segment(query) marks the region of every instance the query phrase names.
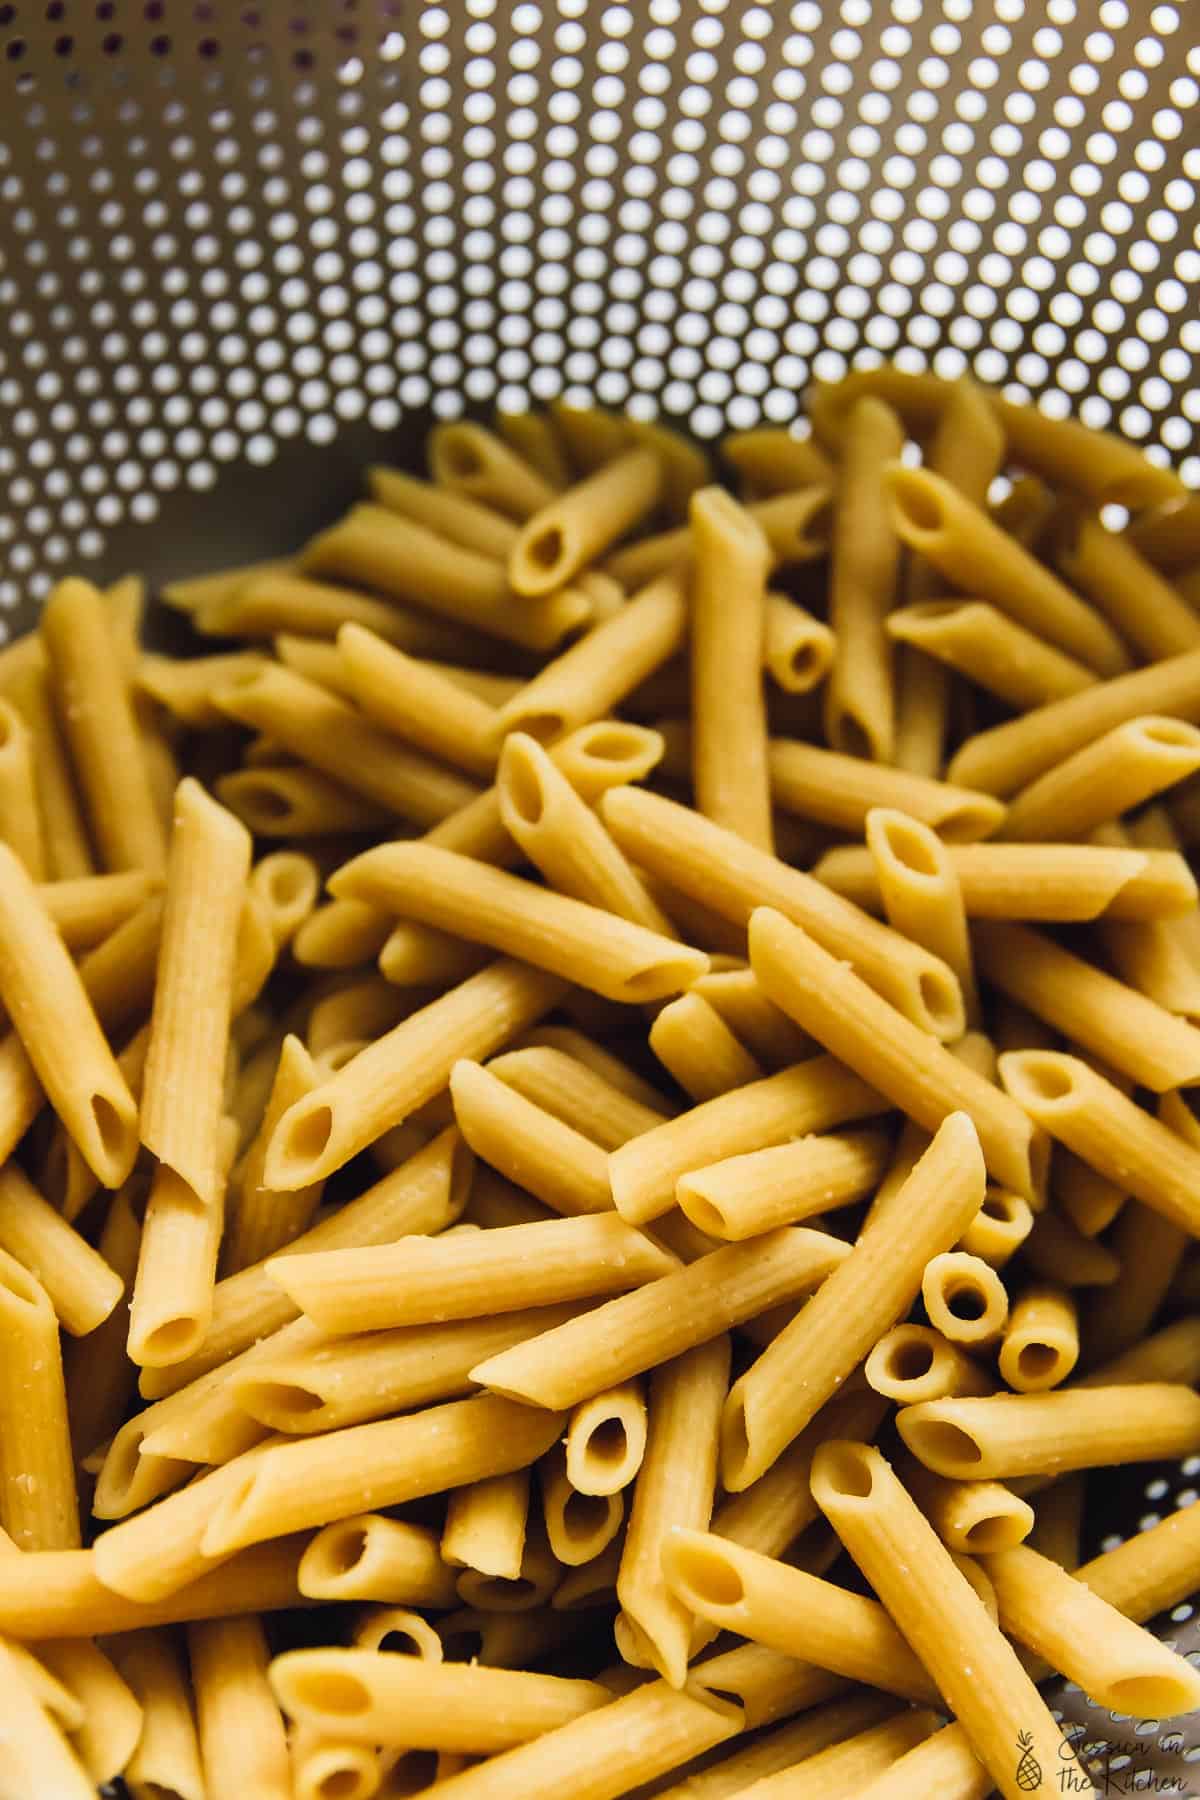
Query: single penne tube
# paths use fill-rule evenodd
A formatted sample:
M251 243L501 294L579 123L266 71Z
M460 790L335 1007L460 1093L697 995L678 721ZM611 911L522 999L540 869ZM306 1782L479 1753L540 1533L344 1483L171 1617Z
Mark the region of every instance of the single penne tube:
M894 529L907 546L921 555L951 582L996 605L1012 618L1100 675L1109 678L1130 669L1131 660L1120 637L1104 619L942 477L927 469L909 469L894 461L883 472L883 486Z
M780 1225L794 1223L872 1194L886 1168L891 1148L885 1134L877 1130L836 1135L810 1135L787 1144L745 1154L691 1172L679 1179L675 1193L682 1211L701 1229L721 1239L749 1239Z
M95 1785L102 1786L115 1781L127 1765L140 1738L144 1724L142 1707L109 1658L89 1639L66 1639L37 1645L38 1662L56 1678L81 1708L84 1717L72 1734L75 1751Z
M555 490L528 462L495 433L475 423L459 420L436 426L427 440L431 473L436 484L467 495L518 520L524 520L551 501Z
M267 1265L268 1274L322 1331L365 1331L475 1317L495 1311L511 1311L622 1291L669 1274L678 1266L674 1258L611 1211L572 1219L559 1219L437 1239L408 1238L389 1246L272 1258Z
M951 972L941 962L848 903L808 875L759 850L690 809L638 788L611 789L600 805L604 821L626 854L649 874L660 877L739 926L745 926L756 906L774 906L795 923L803 925L832 955L850 961L861 976L925 1030L952 1041L964 1030L961 992Z
M568 632L586 622L591 604L578 590L566 588L534 598L512 595L504 563L452 543L422 525L379 506L360 503L345 518L310 541L302 555L304 573L342 576L443 619L534 650L547 650ZM455 636L444 632L434 639L403 646L411 651L445 655L455 654ZM282 620L271 629L289 628Z
M236 1407L270 1431L307 1436L432 1404L436 1400L454 1400L474 1389L469 1370L479 1362L564 1323L580 1309L565 1302L557 1307L536 1307L526 1312L503 1312L494 1318L454 1319L443 1325L419 1325L324 1341L315 1334L303 1345L272 1345L266 1340L228 1378L228 1389Z
M656 1367L648 1384L648 1434L644 1459L634 1485L617 1582L617 1596L622 1609L615 1627L617 1646L626 1660L653 1667L677 1688L685 1685L692 1627L690 1613L666 1584L663 1565L664 1548L678 1528L707 1529L717 1483L720 1418L729 1378L730 1340L724 1333Z
M669 1590L687 1610L715 1626L854 1680L921 1702L937 1704L938 1691L880 1604L712 1533L680 1526L669 1532L662 1549L663 1574Z
M857 1794L928 1737L936 1722L933 1712L908 1709L808 1757L797 1767L758 1779L742 1792L746 1800L816 1800L831 1792Z
M993 395L990 400L1002 423L1013 458L1048 481L1072 489L1098 507L1108 504L1123 504L1135 510L1183 497L1181 482L1173 470L1151 463L1138 446L1112 432L1097 431L1072 418L1052 418L1033 406L1018 404Z
M928 779L938 779L944 763L950 694L949 676L944 666L911 645L901 645L896 653L895 698L895 738L893 752L897 768Z
M894 640L934 658L1018 710L1025 711L1071 695L1096 684L1098 678L1092 669L1026 628L986 600L941 598L916 601L891 611L887 620L887 633Z
M115 1650L118 1668L143 1710L143 1725L138 1744L124 1774L132 1794L153 1794L155 1790L178 1793L182 1800L203 1800L206 1793L194 1714L187 1676L177 1647L168 1632L146 1628L123 1638Z
M269 1649L261 1620L249 1615L235 1619L195 1622L187 1628L187 1646L204 1778L210 1795L236 1791L240 1786L264 1800L293 1800L285 1725L268 1681Z
M931 951L952 969L961 987L968 1028L980 1025L980 1001L973 968L971 941L960 883L947 848L933 829L903 812L881 807L871 809L866 818L866 843L875 864L884 914L892 928Z
M774 569L820 559L828 553L832 512L830 487L823 482L750 502L746 509L766 536ZM685 527L640 539L617 552L604 563L605 572L621 581L628 588L635 588L673 569L688 565L692 547L690 527Z
M539 597L560 588L623 536L657 504L663 485L663 469L659 458L648 448L630 448L572 488L552 496L528 516L507 558L508 578L517 595Z
M969 738L952 759L947 772L949 779L1007 798L1118 726L1145 716L1165 715L1193 724L1200 723L1200 652L1190 651L1058 700Z
M988 1555L984 1565L996 1591L1002 1628L1025 1647L1044 1657L1101 1706L1164 1719L1193 1710L1200 1701L1200 1673L1184 1658L1052 1560L1025 1545Z
M700 995L692 990L661 1008L649 1032L649 1048L695 1102L700 1103L763 1078L764 1071L750 1052L742 1045L714 1007Z
M30 1682L17 1650L0 1641L0 1675L5 1685L5 1720L6 1778L14 1794L52 1794L65 1800L93 1800L95 1786L62 1727L44 1705L36 1687Z
M1103 1297L1108 1304L1094 1302L1089 1309L1084 1332L1089 1365L1114 1356L1138 1341L1149 1329L1169 1290L1192 1238L1180 1224L1131 1197L1124 1206L1105 1247L1117 1258L1119 1273L1110 1293ZM1194 1147L1200 1140L1200 1134L1193 1125L1191 1131L1174 1127ZM1174 1124L1172 1114L1164 1106L1159 1113L1164 1122Z
M1106 845L980 843L945 846L957 876L966 911L971 918L1025 919L1064 923L1089 921L1104 916L1115 921L1148 921L1184 916L1195 903L1191 896L1192 877L1183 859L1172 852L1127 850ZM882 909L878 879L870 852L861 846L844 846L828 851L815 866L813 875L859 906L874 911Z
M763 662L766 671L778 688L787 693L806 694L819 685L828 675L834 657L835 641L832 631L804 607L781 592L768 590L765 599Z
M967 1114L949 1114L910 1177L864 1230L857 1245L730 1391L722 1422L722 1479L727 1490L739 1493L766 1471L885 1331L907 1310L920 1287L924 1264L955 1241L982 1201L985 1178L979 1138Z
M782 1228L750 1242L721 1248L617 1301L593 1309L541 1336L477 1364L471 1375L481 1385L533 1404L569 1408L684 1352L786 1300L793 1300L817 1287L850 1252L843 1241L803 1229Z
M729 1754L660 1791L661 1800L723 1800L766 1777L791 1769L800 1774L799 1766L827 1748L861 1734L896 1713L896 1702L886 1695L865 1693L815 1706L797 1718L755 1738L742 1749L733 1748Z
M722 460L730 463L741 480L764 493L785 492L817 482L829 483L832 477L832 465L814 440L799 438L787 427L760 426L752 429L726 434L719 442L719 454Z
M519 1406L487 1394L399 1418L373 1422L306 1440L267 1445L219 1471L231 1484L213 1497L201 1550L206 1556L222 1556L252 1543L348 1515L352 1508L374 1510L524 1467L537 1460L559 1436L564 1422L562 1415Z
M384 979L396 989L452 987L474 975L492 959L488 949L432 927L405 920L392 927L378 955L377 964ZM351 901L333 901L332 907L356 907L359 903Z
M567 454L557 422L548 415L534 411L515 413L497 409L493 422L495 432L512 448L554 489L566 488L571 478Z
M1179 591L1140 553L1126 533L1108 531L1097 517L1085 517L1072 521L1054 556L1060 571L1109 620L1128 645L1149 663L1200 647L1200 619Z
M48 872L36 783L36 771L32 736L16 706L9 700L0 697L0 838L12 848L34 880L44 882Z
M944 1543L951 1551L967 1556L1008 1548L1025 1540L1034 1525L1034 1511L1022 1497L997 1481L954 1481L935 1474L911 1456L899 1461L896 1472Z
M9 677L3 691L21 715L32 738L35 785L48 874L57 880L89 876L95 867L65 746L52 702L48 670L41 654L40 640L28 636L10 648L32 645L39 655Z
M877 1092L831 1057L819 1056L710 1100L648 1130L610 1153L609 1174L616 1209L632 1223L646 1223L671 1209L680 1177L760 1147L776 1145L885 1111L887 1106Z
M620 1492L598 1496L584 1494L575 1489L567 1475L564 1456L560 1448L550 1452L540 1465L544 1524L551 1552L565 1568L584 1566L599 1556L616 1537L624 1521L625 1502Z
M214 789L221 802L258 837L285 838L320 836L343 830L385 831L394 815L389 811L312 769L301 767L244 768L218 778Z
M353 968L376 957L386 941L394 922L389 915L357 902L331 901L318 906L310 918L301 926L293 945L293 954L302 967Z
M429 1144L358 1197L321 1220L287 1248L292 1253L393 1242L408 1233L435 1234L459 1219L470 1189L473 1159L456 1130L443 1131ZM299 1310L267 1273L263 1262L217 1282L213 1298L213 1319L200 1351L179 1364L142 1372L141 1385L145 1399L162 1398L214 1369L299 1317Z
M851 1555L902 1630L1007 1800L1032 1792L1047 1797L1056 1792L1067 1752L1057 1725L1007 1640L880 1453L868 1446L841 1441L822 1446L813 1463L813 1493Z
M321 887L320 871L311 857L297 850L284 850L263 856L253 866L248 883L249 895L265 906L277 947L281 948L290 944L300 926L312 913Z
M518 535L518 527L501 512L454 489L426 481L385 465L371 465L367 470L367 481L373 500L461 546L498 560L505 560Z
M891 646L884 619L894 603L901 544L882 484L883 473L904 448L902 423L885 403L870 396L856 402L847 414L833 515L829 621L835 637L834 661L826 687L825 732L834 749L882 763L890 762L894 736L894 706Z
M125 1354L127 1323L122 1306L116 1305L101 1325L78 1341L65 1346L63 1360L73 1450L77 1463L107 1442L125 1418L135 1390L136 1374ZM130 1295L138 1261L141 1227L132 1202L135 1183L137 1195L144 1193L144 1180L136 1173L129 1184L112 1196L98 1242L99 1255L121 1281L123 1299Z
M531 1473L525 1468L490 1477L456 1488L449 1494L440 1545L441 1560L453 1567L471 1569L488 1576L514 1581L520 1577L525 1548Z
M80 1544L78 1506L57 1320L49 1298L41 1284L7 1252L0 1251L0 1524L20 1551L72 1550Z
M421 661L404 653L373 633L351 622L339 629L336 646L354 699L366 715L387 731L471 775L489 776L495 765L497 751L493 733L495 709Z
M754 914L750 927L751 963L768 994L833 1054L883 1092L915 1122L931 1132L953 1111L965 1111L976 1126L992 1180L1028 1198L1033 1192L1032 1168L1033 1128L1027 1116L999 1090L905 1018L798 926L764 907Z
M1153 1381L1178 1382L1194 1385L1199 1378L1192 1373L1200 1358L1200 1327L1194 1317L1187 1317L1165 1327L1077 1378L1077 1386L1108 1385L1130 1382Z
M130 870L107 875L87 876L39 883L38 897L70 951L77 953L96 947L135 915L154 894L160 884L157 878L139 870Z
M1008 1052L1000 1060L1000 1077L1007 1091L1036 1122L1091 1167L1193 1236L1200 1224L1200 1151L1143 1109L1081 1059L1049 1050Z
M977 507L985 508L993 480L1003 469L1005 458L1005 436L991 409L988 396L968 377L962 377L950 384L922 464L948 482ZM910 557L906 574L906 593L910 601L923 598L942 585L937 571L917 557Z
M149 1604L121 1596L98 1580L93 1551L74 1550L42 1553L37 1556L6 1556L0 1584L0 1605L6 1633L21 1640L72 1639L133 1631L145 1625L176 1623L194 1618L228 1616L253 1611L272 1611L304 1604L296 1583L296 1570L304 1540L293 1538L265 1544L240 1555L163 1600Z
M866 395L878 397L895 410L914 437L925 438L935 431L942 413L954 390L951 383L931 372L913 373L884 362L874 368L855 370L839 380L821 380L813 383L806 395L806 410L817 443L837 454L849 415L856 401Z
M191 623L201 634L261 640L285 634L295 643L302 639L326 649L342 624L350 619L415 653L446 654L464 647L462 639L467 636L475 647L487 645L490 640L444 618L384 599L372 598L339 583L314 580L293 568L264 570L224 596L193 610Z
M211 729L221 725L223 716L212 702L212 694L242 669L260 669L268 659L261 653L251 649L184 659L144 651L139 657L135 687L165 708L172 717L189 726Z
M932 828L948 842L965 842L994 833L1003 821L1003 813L992 797L925 777L791 739L774 738L768 748L772 793L778 806L843 831L861 833L871 808L890 807Z
M777 1070L802 1060L813 1051L812 1042L765 996L751 970L747 967L716 970L703 977L689 990L708 1000L729 1026L734 1034L768 1070Z
M661 1092L618 1055L602 1046L582 1028L566 1025L540 1025L525 1033L517 1041L515 1049L542 1047L553 1049L583 1065L594 1074L645 1109L642 1123L634 1125L635 1115L630 1115L623 1125L628 1124L627 1135L631 1136L657 1122L670 1111L671 1104ZM551 1102L549 1089L545 1086L537 1097L550 1111L557 1111L557 1106ZM647 1117L648 1113L658 1113L658 1119ZM617 1129L615 1122L608 1129ZM588 1110L594 1110L594 1100ZM568 1116L575 1116L573 1109Z
M518 1577L494 1576L472 1568L461 1568L456 1579L456 1593L461 1604L466 1607L507 1616L545 1607L552 1597L563 1575L563 1568L550 1548L541 1518L536 1512L528 1530Z
M493 727L498 740L511 731L521 731L548 745L568 731L604 716L681 648L687 628L687 605L682 577L670 569L637 592L627 605L550 662L499 709Z
M556 891L596 906L666 936L675 936L674 928L598 818L540 744L526 733L512 732L505 739L496 776L496 789L503 823L510 836Z
M579 1495L603 1497L621 1492L635 1479L644 1456L647 1436L647 1408L642 1389L634 1379L615 1384L573 1408L565 1440L565 1476Z
M468 802L477 791L463 776L402 745L342 699L281 665L270 665L258 672L246 674L217 691L215 698L225 715L264 732L333 780L341 782L377 806L423 827L433 825Z
M451 1071L450 1092L459 1129L477 1155L526 1189L557 1213L569 1216L610 1211L613 1205L606 1153L587 1137L533 1103L478 1063L460 1060Z
M191 777L178 787L168 863L166 903L140 1112L141 1140L201 1205L216 1205L220 1179L218 1127L223 1105L223 1079L235 985L238 929L244 903L252 849L250 834Z
M281 1046L259 1127L234 1178L236 1190L221 1248L222 1268L228 1276L263 1260L299 1237L307 1229L321 1199L322 1183L281 1193L268 1189L262 1179L267 1146L280 1118L290 1106L313 1091L320 1080L311 1055L294 1035L288 1034Z
M1161 1521L1073 1571L1075 1578L1127 1617L1141 1623L1178 1604L1192 1593L1200 1523L1189 1506L1170 1513Z
M0 1248L25 1267L45 1291L62 1326L75 1338L94 1332L112 1313L123 1295L122 1277L40 1194L14 1161L0 1167Z
M766 583L770 551L763 531L738 502L718 487L707 487L693 495L689 512L692 554L689 581L689 663L691 679L691 775L696 807L701 813L765 851L774 850L767 763L767 729L762 671L766 642Z
M1031 1283L1012 1306L999 1351L1000 1374L1015 1391L1028 1392L1056 1387L1070 1376L1079 1357L1079 1331L1076 1305L1069 1290L1051 1283Z
M362 1514L341 1519L317 1532L308 1542L297 1567L298 1592L309 1600L361 1601L438 1608L455 1604L454 1572L443 1563L437 1536L425 1528L377 1514Z
M663 1122L667 1115L666 1102L656 1094L657 1105L649 1105L640 1096L647 1085L635 1076L636 1088L621 1088L611 1076L620 1078L621 1066L606 1052L600 1050L602 1060L593 1065L583 1060L569 1030L564 1034L572 1049L560 1049L552 1042L530 1042L542 1034L528 1033L520 1046L492 1058L488 1065L489 1072L556 1119L574 1124L575 1130L609 1151ZM550 1037L557 1035L557 1028L549 1028Z
M457 1060L487 1055L553 1007L562 995L562 983L542 971L501 959L406 1018L305 1098L294 1103L281 1118L269 1143L263 1178L274 1191L302 1188L330 1173L442 1091Z
M956 1479L1005 1479L1018 1476L1066 1473L1072 1469L1189 1455L1200 1445L1200 1397L1183 1385L1144 1383L1136 1388L1136 1406L1130 1406L1131 1388L1098 1387L939 1400L904 1409L896 1419L902 1437L912 1453L937 1473Z
M977 1362L929 1326L902 1322L883 1334L866 1359L863 1372L872 1389L887 1398L906 1404L962 1394L979 1394L993 1391L996 1384L992 1376Z
M371 1607L360 1614L353 1630L354 1647L376 1650L386 1649L395 1653L414 1655L423 1660L438 1662L451 1659L444 1658L442 1635L418 1613L411 1609L398 1607Z
M711 458L691 437L656 420L633 419L622 421L633 443L653 451L660 463L662 471L662 509L669 518L686 518L691 494L714 480Z
M942 1728L903 1754L859 1792L859 1800L926 1800L926 1796L937 1794L940 1800L983 1800L994 1791L991 1775L975 1755L969 1738L961 1725L954 1723Z
M1193 497L1176 494L1149 507L1128 525L1126 535L1137 550L1157 568L1171 571L1188 568L1200 559L1200 511Z
M432 844L410 842L379 846L343 866L329 883L334 896L366 900L474 942L488 944L614 1000L631 1003L665 997L685 987L708 968L708 956L591 905L555 893Z
M130 1172L137 1147L137 1110L127 1084L115 1062L76 966L37 896L37 890L21 862L7 845L0 844L0 994L38 1081L93 1172L107 1186L118 1187Z
M957 1249L932 1256L926 1264L921 1280L922 1300L931 1325L951 1342L970 1348L982 1349L997 1340L1004 1330L1008 1317L1008 1296L1003 1284L993 1268L979 1257Z
M102 595L90 583L73 578L57 584L41 615L40 634L46 653L58 719L70 750L72 765L84 799L91 830L106 867L112 870L138 868L161 874L165 860L164 835L153 797L126 680Z
M802 1663L759 1645L745 1643L697 1663L690 1668L689 1684L714 1697L723 1695L740 1703L747 1729L752 1731L845 1692L846 1683L809 1663Z
M148 1017L152 1006L165 905L164 896L155 893L100 943L80 956L77 966L84 989L102 1026L110 1037L121 1033L124 1027ZM128 1046L118 1055L118 1066L129 1082L141 1078L129 1064Z
M1194 773L1200 765L1200 729L1170 716L1149 715L1122 723L1035 780L1012 799L998 834L1014 841L1047 840L1086 836L1093 828L1126 812Z
M990 1265L995 1270L1002 1269L1030 1235L1035 1220L1029 1203L1021 1196L990 1186L979 1212L969 1225L960 1240L958 1248ZM1056 1171L1061 1157L1056 1160Z

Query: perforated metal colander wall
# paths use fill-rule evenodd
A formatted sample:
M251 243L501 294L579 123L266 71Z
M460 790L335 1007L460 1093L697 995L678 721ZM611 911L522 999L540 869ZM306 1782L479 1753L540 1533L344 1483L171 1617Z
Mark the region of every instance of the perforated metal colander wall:
M58 572L186 572L289 546L345 504L369 456L413 457L431 420L565 396L668 417L703 438L764 421L797 424L807 381L884 357L949 375L968 369L1014 396L1124 432L1200 486L1197 283L1200 278L1200 5L1139 0L628 0L452 0L263 0L1 0L0 27L0 639L25 625ZM1112 1792L1126 1791L1156 1745L1159 1791L1199 1793L1200 1732L1163 1748L1155 1722L1112 1720L1067 1691L1059 1702L1091 1743L1128 1735L1099 1766ZM1091 1515L1091 1549L1196 1498L1197 1465L1126 1472ZM1192 1607L1159 1625L1197 1655Z

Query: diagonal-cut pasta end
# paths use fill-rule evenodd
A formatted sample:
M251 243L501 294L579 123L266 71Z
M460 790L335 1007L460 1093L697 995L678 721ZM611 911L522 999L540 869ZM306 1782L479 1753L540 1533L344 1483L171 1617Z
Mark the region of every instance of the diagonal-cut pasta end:
M1040 1123L1071 1111L1080 1099L1079 1084L1087 1068L1077 1059L1064 1053L1042 1050L1009 1051L999 1058L998 1071L1002 1084L1011 1097Z

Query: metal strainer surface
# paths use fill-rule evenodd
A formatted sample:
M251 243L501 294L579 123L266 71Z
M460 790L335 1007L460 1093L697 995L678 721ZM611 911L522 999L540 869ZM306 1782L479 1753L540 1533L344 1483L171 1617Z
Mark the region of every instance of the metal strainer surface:
M885 358L949 376L967 370L1013 397L1123 433L1199 487L1196 285L1200 277L1200 16L1187 0L597 0L246 0L2 0L0 21L0 641L25 628L60 573L180 575L288 548L345 507L369 458L412 459L432 421L564 397L666 418L705 440L731 429L801 420L806 383ZM1054 1702L1096 1748L1101 1791L1200 1794L1200 1728L1114 1717L1061 1685ZM1200 1458L1092 1481L1089 1553L1196 1501ZM1200 1660L1193 1605L1182 1605L1157 1628Z

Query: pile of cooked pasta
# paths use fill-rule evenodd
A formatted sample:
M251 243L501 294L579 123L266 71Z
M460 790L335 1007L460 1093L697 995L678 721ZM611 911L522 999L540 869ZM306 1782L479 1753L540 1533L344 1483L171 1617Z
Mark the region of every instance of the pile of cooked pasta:
M811 394L811 438L767 428L726 439L717 461L660 426L571 408L433 430L427 479L376 467L367 500L285 560L179 581L163 597L218 647L180 660L141 647L141 584L60 583L35 634L0 652L0 1793L79 1800L121 1775L134 1799L391 1800L429 1788L459 1800L615 1800L636 1790L691 1800L965 1800L1089 1789L1038 1683L1058 1671L1115 1713L1164 1718L1200 1707L1200 1671L1144 1626L1200 1586L1200 1505L1080 1565L1082 1509L1115 1465L1200 1454L1200 1120L1200 909L1186 850L1200 839L1200 502L1130 444L933 377L879 368Z

